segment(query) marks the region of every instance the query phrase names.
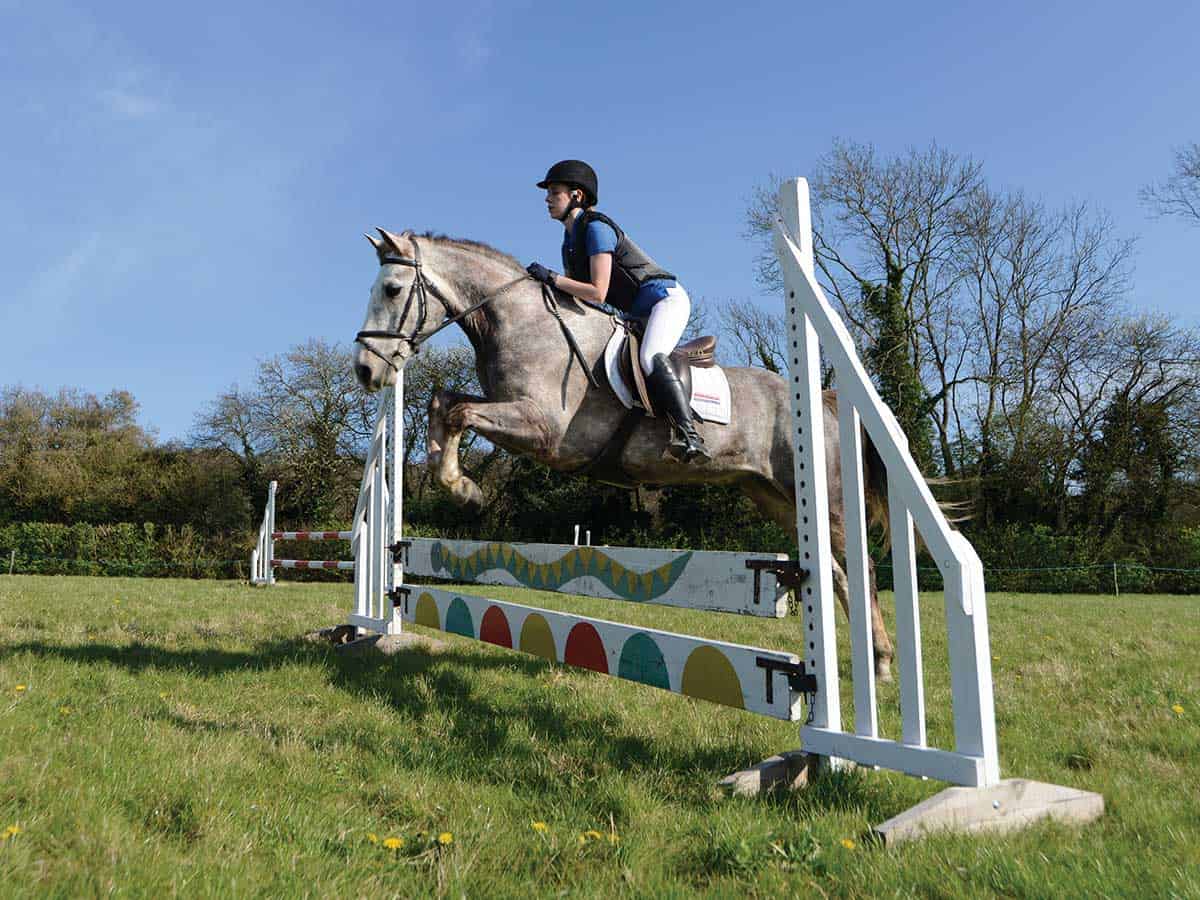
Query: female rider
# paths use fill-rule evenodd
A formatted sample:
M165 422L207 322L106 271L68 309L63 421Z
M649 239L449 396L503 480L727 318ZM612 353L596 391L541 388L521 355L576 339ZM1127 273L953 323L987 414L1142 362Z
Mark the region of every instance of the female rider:
M694 425L689 399L667 358L682 336L690 314L690 297L672 274L661 268L631 240L613 220L594 209L599 194L596 172L584 161L566 160L554 164L537 186L545 190L549 215L563 224L565 233L562 248L564 274L559 274L538 263L531 263L527 271L537 280L587 301L610 304L629 318L642 320L646 325L638 358L654 401L674 426L672 444L686 461L711 457Z

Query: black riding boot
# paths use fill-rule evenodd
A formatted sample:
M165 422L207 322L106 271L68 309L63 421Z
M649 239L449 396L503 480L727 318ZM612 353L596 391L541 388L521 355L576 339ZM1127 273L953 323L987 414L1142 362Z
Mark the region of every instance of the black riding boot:
M682 385L665 354L656 354L652 359L652 370L647 376L647 384L653 392L653 399L671 423L673 433L671 446L677 449L686 463L698 457L712 458L694 425L690 404Z

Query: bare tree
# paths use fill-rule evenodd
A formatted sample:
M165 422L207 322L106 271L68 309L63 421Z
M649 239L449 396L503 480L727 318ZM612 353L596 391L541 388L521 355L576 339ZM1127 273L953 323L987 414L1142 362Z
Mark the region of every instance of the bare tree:
M976 433L977 507L987 521L995 507L1012 501L1011 492L1024 489L1012 472L1027 464L1038 466L1062 507L1078 422L1063 419L1058 393L1072 366L1082 369L1105 350L1105 334L1114 327L1128 283L1132 241L1118 237L1110 220L1080 203L1055 213L1019 194L997 194L980 187L963 208L958 264L961 274L959 307L971 356L964 371L974 389L973 422L963 423L961 406L955 405L958 428ZM1001 486L991 482L1002 474L1007 482Z
M884 397L895 409L919 461L929 464L931 427L938 434L942 469L951 473L954 459L951 449L954 392L961 381L967 343L953 305L960 275L952 260L961 237L961 206L982 183L980 164L934 145L885 160L870 145L835 142L832 151L821 159L811 179L815 259L822 285L848 322ZM758 191L748 214L748 234L766 239L777 215L774 183ZM758 259L760 283L775 290L781 287L780 273L767 240Z
M771 314L761 307L746 301L729 300L720 306L718 314L722 334L734 351L734 365L759 366L775 373L785 372L787 365L784 342L785 329L782 314Z
M1139 192L1140 198L1158 215L1180 217L1200 226L1200 143L1194 142L1175 151L1174 170L1166 180L1145 186Z

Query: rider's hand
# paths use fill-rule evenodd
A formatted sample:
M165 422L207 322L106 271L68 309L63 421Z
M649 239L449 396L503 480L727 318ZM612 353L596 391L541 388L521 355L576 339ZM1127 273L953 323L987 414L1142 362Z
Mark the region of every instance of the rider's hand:
M526 270L531 277L538 281L551 287L555 286L556 273L539 263L535 262L528 265Z

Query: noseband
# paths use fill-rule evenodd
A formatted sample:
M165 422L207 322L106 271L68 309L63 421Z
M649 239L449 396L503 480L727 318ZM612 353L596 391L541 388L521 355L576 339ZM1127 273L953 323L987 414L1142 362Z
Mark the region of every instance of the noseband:
M451 304L423 272L419 246L410 234L409 239L413 245L413 257L388 254L379 259L381 265L400 265L413 268L416 274L400 317L401 325L405 322L415 301L417 305L417 320L414 330L409 334L400 331L366 330L357 333L355 341L394 370L400 370L394 361L400 354L400 346L389 357L369 343L370 338L390 339L405 343L415 352L421 344L448 326L457 322L494 300L518 284L533 278L525 273L500 287L497 291L456 314L451 314ZM542 290L544 303L561 328L573 356L579 363L591 384L598 390L601 386L559 311L555 289L543 283ZM426 335L421 333L427 320L428 294L432 294L442 305L446 315L440 323ZM579 302L604 312L598 305L585 301Z
M390 358L371 345L367 339L372 338L392 339L408 344L414 353L422 343L450 325L461 320L523 281L529 280L530 276L524 274L503 286L499 290L455 315L451 315L450 303L423 271L419 247L415 238L410 235L409 239L413 246L413 257L388 254L380 259L380 265L401 265L415 269L415 276L400 317L401 324L406 321L414 302L417 302L417 321L412 333L408 334L400 331L368 330L358 332L354 340L394 370L398 370L394 360L401 353L398 346ZM426 334L421 334L427 320L428 297L431 293L443 307L446 315L436 328Z
M415 351L425 338L420 336L427 319L428 294L432 293L448 312L449 308L445 299L433 284L429 282L422 268L419 247L415 239L411 238L413 247L413 257L388 254L380 259L380 265L400 265L413 268L416 274L411 286L399 322L405 322L415 301L417 305L417 321L412 334L406 334L400 331L368 330L358 332L355 339L369 352L381 359L393 369L398 369L393 360L401 352L398 346L390 358L375 348L367 339L372 338L385 338L405 342Z

